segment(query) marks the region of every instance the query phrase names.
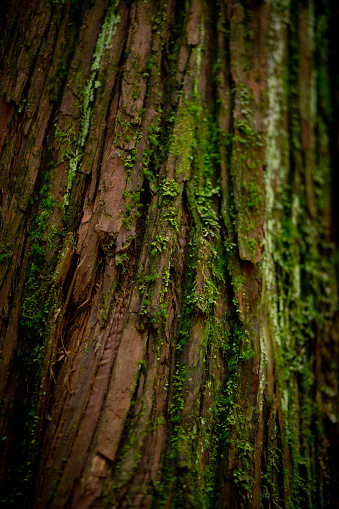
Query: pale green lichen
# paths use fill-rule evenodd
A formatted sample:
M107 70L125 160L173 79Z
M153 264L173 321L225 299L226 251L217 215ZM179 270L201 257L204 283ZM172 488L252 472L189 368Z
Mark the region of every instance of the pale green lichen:
M282 133L281 121L283 106L279 98L284 97L284 83L281 71L283 67L286 49L284 38L282 34L283 24L281 13L279 9L272 8L271 14L270 35L271 52L268 63L268 99L266 147L266 170L264 175L265 183L265 194L266 198L265 209L266 220L264 224L264 250L262 262L263 286L261 305L262 311L270 309L270 316L261 320L260 331L260 341L261 357L259 377L258 403L261 408L263 404L263 395L266 383L266 367L268 362L272 362L271 345L273 338L277 345L281 345L275 266L274 258L275 248L275 232L280 230L280 224L273 214L276 198L274 187L277 174L283 181L288 169L283 163L278 143L278 136L286 137L286 133ZM265 324L268 317L270 324Z
M313 74L309 99L306 105L301 98L299 90L283 71L286 66L286 21L281 18L282 6L276 2L272 10L270 35L272 55L269 59L268 72L268 100L265 179L266 197L265 252L263 258L263 288L261 306L262 321L260 333L261 355L259 402L263 403L262 392L265 388L265 365L270 368L270 362L275 364L274 381L279 388L279 397L276 401L277 409L280 402L285 424L281 437L283 446L291 458L292 472L282 471L286 457L282 456L282 464L274 467L276 471L280 470L283 475L285 491L291 499L288 506L299 507L301 498L306 499L310 508L316 495L314 480L317 474L313 449L316 439L311 428L313 420L314 404L309 396L309 390L314 382L312 372L312 359L307 352L315 331L311 329L318 320L319 306L317 290L310 296L307 287L320 289L323 283L313 264L318 264L319 254L318 247L322 232L305 214L305 200L304 175L306 171L298 154L302 149L300 143L301 137L299 121L293 118L290 128L291 139L288 143L284 126L285 112L288 108L286 101L286 86L290 86L290 94L295 105L295 116L309 113L312 133L315 129L317 104L315 78ZM311 49L314 48L314 21L310 7L310 23L308 27ZM267 488L272 481L272 474L264 474ZM313 154L311 147L309 163L312 167ZM294 164L291 169L289 161L290 156ZM289 186L293 176L293 189ZM305 467L302 471L301 464Z
M284 87L283 78L281 73L286 49L284 39L281 35L282 29L281 14L273 9L272 14L270 37L272 49L268 64L268 102L266 148L266 166L265 177L266 205L265 209L267 220L264 224L265 240L265 251L263 257L263 272L265 288L263 292L263 298L269 301L265 306L266 309L270 309L270 323L272 328L272 332L276 342L280 345L280 334L278 320L278 314L277 293L275 275L275 266L273 257L275 250L275 243L274 236L275 232L280 230L280 225L274 217L273 212L276 198L274 188L274 183L278 173L283 181L288 169L283 165L281 154L278 144L278 137L281 132L281 127L282 105L279 97L284 97Z
M194 87L194 93L198 95L198 88L200 72L202 60L202 46L205 36L205 31L204 22L202 18L200 26L200 42L196 48L197 54L196 60L197 70L196 76L199 77L195 80Z
M310 108L311 120L313 126L316 120L317 110L317 102L316 83L317 75L316 71L313 67L311 72L310 89ZM308 26L308 35L310 47L312 53L316 50L315 33L315 26L316 22L315 13L315 7L314 2L310 1L309 4L309 8L308 17L309 21Z
M116 12L119 1L114 1L107 11L104 22L97 40L96 48L93 56L91 68L91 74L88 80L83 96L81 125L78 143L75 154L70 160L69 165L68 182L63 205L65 209L69 204L70 192L72 187L76 172L83 156L83 148L89 132L92 109L91 104L94 100L94 91L102 85L97 79L101 61L105 50L110 49L111 40L115 32L116 26L120 20L120 16Z

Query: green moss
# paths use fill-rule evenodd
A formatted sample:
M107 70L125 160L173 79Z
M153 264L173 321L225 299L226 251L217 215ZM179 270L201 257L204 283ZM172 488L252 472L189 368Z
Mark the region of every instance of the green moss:
M174 128L172 142L170 152L175 157L176 163L176 172L178 176L182 174L188 179L193 158L193 152L195 144L195 139L194 135L196 123L196 115L200 112L200 108L193 104L183 100L182 106L178 114Z
M128 231L130 230L132 225L134 225L137 220L141 215L140 209L142 209L142 203L140 203L140 191L134 191L130 192L124 191L123 196L125 203L125 210L123 220L123 227Z
M151 243L151 244L153 248L151 251L151 255L155 255L158 251L160 253L167 249L167 242L169 241L169 237L167 236L159 235L157 234L154 242Z
M13 254L13 246L9 243L2 245L0 255L0 263L6 263L12 258Z
M262 196L262 192L257 184L257 183L252 180L248 183L245 181L243 181L242 187L244 191L244 201L248 207L252 210L259 208L259 207L263 201Z
M148 128L148 134L143 154L141 170L142 173L148 183L150 189L153 193L157 193L157 179L160 166L164 152L162 147L160 144L160 128L158 124L160 120L160 116L158 116L156 122Z
M61 162L66 160L70 160L75 157L75 154L72 147L73 147L76 141L76 138L73 126L71 121L69 119L65 130L62 130L58 124L55 130L55 141L59 150L62 146L63 150L61 157Z
M159 191L162 197L167 197L163 200L165 205L169 200L170 202L170 198L174 198L178 195L180 190L179 186L175 180L171 179L169 180L165 180L160 186Z

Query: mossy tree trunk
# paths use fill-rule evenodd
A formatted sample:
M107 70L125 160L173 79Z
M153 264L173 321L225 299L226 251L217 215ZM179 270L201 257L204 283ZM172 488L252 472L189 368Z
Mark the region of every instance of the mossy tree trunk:
M2 4L0 103L0 206L1 464L1 502L4 507L69 508L122 508L335 507L338 478L338 375L339 349L337 207L338 62L338 10L330 0L218 0L166 1L14 0Z

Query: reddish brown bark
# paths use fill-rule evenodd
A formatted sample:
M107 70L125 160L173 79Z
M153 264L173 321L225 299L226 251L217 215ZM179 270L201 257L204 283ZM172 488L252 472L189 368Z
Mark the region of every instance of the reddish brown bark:
M330 202L331 171L334 167L337 105L329 67L335 36L331 31L334 9L322 2L203 2L142 2L74 1L19 4L13 0L2 23L0 120L1 212L0 290L2 367L0 371L3 505L40 508L141 507L327 507L334 503L338 469L333 463L338 446L338 325L337 256ZM323 38L330 48L318 46Z

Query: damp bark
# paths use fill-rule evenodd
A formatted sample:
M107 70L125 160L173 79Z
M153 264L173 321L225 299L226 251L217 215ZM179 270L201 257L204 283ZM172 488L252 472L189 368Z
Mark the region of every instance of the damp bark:
M338 478L338 369L339 355L337 190L338 138L338 12L332 2L323 0L219 1L138 1L134 2L71 0L47 2L10 0L2 5L0 53L0 283L1 503L4 507L39 508L208 508L335 507Z

